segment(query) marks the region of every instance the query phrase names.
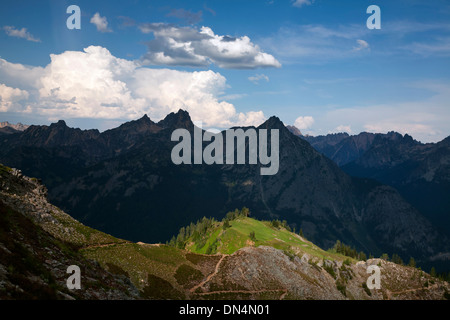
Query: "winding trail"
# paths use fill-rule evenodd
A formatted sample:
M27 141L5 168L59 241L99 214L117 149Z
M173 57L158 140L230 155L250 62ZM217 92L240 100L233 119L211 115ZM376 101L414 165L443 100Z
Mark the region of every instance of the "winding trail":
M214 291L208 292L196 293L196 295L205 296L203 295L219 294L238 293L250 294L254 294L270 292L282 292L281 296L280 296L279 300L282 300L287 293L287 289L264 289L260 290L228 290Z
M141 246L152 247L159 247L163 244L159 243L149 244L148 243L138 242L136 243L128 241L124 241L120 242L116 242L100 244L94 244L90 245L80 248L81 250L85 249L98 248L112 246L117 245L136 244Z
M227 255L223 254L222 255L222 256L216 265L215 268L214 272L207 276L207 278L189 290L192 293L196 290L201 287L206 283L210 281L212 277L213 277L218 273L220 266L220 265L224 259Z
M405 290L403 291L392 292L388 290L386 290L387 300L391 300L392 295L396 295L405 293L418 291L423 290L430 290L438 287L438 285L437 283L431 286L418 288Z
M280 296L279 300L283 300L288 291L287 289L274 289L252 290L223 290L206 292L196 293L195 292L197 289L202 287L214 277L219 272L220 266L223 261L227 255L223 253L221 257L216 265L214 272L207 276L206 279L201 282L189 290L192 293L196 295L202 296L216 294L242 293L245 294L254 294L270 292L281 292L281 296Z
M286 295L288 292L288 290L287 289L283 289L284 291L280 297L279 300L283 300Z
M86 247L81 247L80 250L96 248L106 247L110 246L119 245L130 244L133 242L114 242L112 243L96 244L85 246Z

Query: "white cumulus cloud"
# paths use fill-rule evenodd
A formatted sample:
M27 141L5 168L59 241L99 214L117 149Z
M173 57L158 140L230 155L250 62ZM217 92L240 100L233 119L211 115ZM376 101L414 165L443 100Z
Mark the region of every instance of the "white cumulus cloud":
M345 132L351 134L352 132L351 127L348 125L338 125L340 126L336 127L335 132Z
M297 118L294 123L294 126L301 130L307 129L311 127L313 125L314 121L313 117L309 116L301 116Z
M6 111L13 108L17 107L16 102L23 100L28 99L29 95L27 91L16 88L9 87L5 85L0 83L0 111Z
M139 29L144 33L153 33L154 39L147 43L148 51L142 58L143 63L152 65L187 66L207 66L212 63L222 68L237 69L251 69L269 67L281 67L281 65L273 56L262 51L260 47L252 42L248 36L236 37L216 35L210 27L203 27L199 30L192 27L177 27L172 25L161 23L147 23L139 25Z
M67 51L60 54L51 54L51 61L45 68L33 67L10 63L0 58L0 78L2 98L1 111L18 112L30 112L40 115L44 115L52 119L73 118L120 119L135 119L146 113L154 120L158 120L171 112L175 112L181 108L189 112L193 120L202 121L206 126L229 127L235 125L259 125L265 118L261 111L237 112L234 105L220 98L227 87L226 80L221 74L210 70L190 72L166 69L155 69L140 66L137 62L115 57L105 48L98 46L91 46L81 51ZM14 104L2 101L14 101Z

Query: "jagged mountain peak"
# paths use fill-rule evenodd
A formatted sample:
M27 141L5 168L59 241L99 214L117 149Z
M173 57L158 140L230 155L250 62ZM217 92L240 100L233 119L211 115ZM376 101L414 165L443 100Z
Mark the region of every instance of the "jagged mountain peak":
M282 128L286 129L285 125L283 123L279 118L275 116L271 116L267 121L262 124L262 126L272 129L282 129Z
M406 145L411 145L422 144L416 140L411 136L407 133L403 135L399 133L394 131L391 131L386 134L376 134L373 143L374 147L375 146L379 144L393 144L391 143Z
M270 118L265 121L265 122L258 126L258 129L278 129L280 132L280 136L285 135L292 136L292 134L284 124L279 118L275 116L271 116Z
M49 126L52 127L67 127L67 125L65 121L63 120L59 120L55 123L53 123Z
M145 114L140 118L129 122L132 122L140 124L154 124L154 122L149 118L147 114Z
M162 120L157 123L160 126L164 128L172 128L170 129L183 128L189 129L193 128L193 123L189 114L187 111L180 109L176 113L172 112L169 114Z
M149 118L147 114L144 114L141 118L127 122L123 123L123 124L116 128L105 131L106 135L117 133L135 134L139 134L154 133L159 131L162 129L158 125Z
M24 145L36 147L55 147L80 144L85 141L97 138L101 133L96 129L86 130L82 130L79 128L73 128L68 126L64 120L60 120L49 125L32 125L27 129L15 137L12 142L20 145Z

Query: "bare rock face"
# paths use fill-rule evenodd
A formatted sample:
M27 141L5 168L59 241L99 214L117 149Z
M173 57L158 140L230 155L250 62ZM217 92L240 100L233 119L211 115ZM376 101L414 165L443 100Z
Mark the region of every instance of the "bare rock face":
M265 298L278 299L341 299L345 298L337 289L333 278L321 268L302 260L297 257L292 260L280 250L269 247L260 247L256 248L249 247L239 250L234 254L225 258L218 273L204 288L209 290L205 293L199 293L200 296L225 296L229 295L244 299L246 298L259 299Z
M216 267L215 271L193 292L191 299L240 299L321 300L334 300L355 299L359 300L406 299L427 299L438 300L443 299L450 289L449 283L431 277L417 269L398 265L379 259L371 259L357 263L345 264L341 262L328 260L318 263L305 254L302 258L287 256L283 251L270 247L247 247L239 250L231 255L223 256ZM367 280L370 275L367 271L370 264L380 267L381 281L381 289L367 289Z

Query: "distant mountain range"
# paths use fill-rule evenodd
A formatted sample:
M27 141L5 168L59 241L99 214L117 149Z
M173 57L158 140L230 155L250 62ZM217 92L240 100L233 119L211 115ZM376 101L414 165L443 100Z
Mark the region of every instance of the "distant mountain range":
M192 132L194 126L187 112L181 110L156 123L146 116L101 133L97 130L83 130L70 128L62 121L46 126L30 126L26 131L0 136L0 163L22 169L25 174L39 178L48 186L50 200L83 223L118 237L133 241L154 242L165 242L183 226L204 216L221 219L228 211L247 206L257 219L286 219L292 228L303 231L306 237L323 248L330 248L338 239L363 251L376 255L397 253L406 261L412 256L422 265L436 265L449 263L450 242L446 233L434 226L393 188L371 179L350 176L331 160L314 149L309 142L291 133L277 117L271 117L257 129L280 129L280 170L274 176L260 176L260 165L174 165L169 155L175 143L169 138L176 128L186 128Z
M26 125L21 124L23 123L11 124L7 121L3 122L0 122L0 135L3 134L8 134L15 133L18 131L23 131L25 130L30 126Z
M384 184L395 187L406 200L412 204L428 219L438 228L450 235L450 136L437 143L420 143L407 134L403 135L395 132L390 132L386 134L376 134L364 132L350 137L347 133L332 134L314 137L310 136L301 137L307 141L318 151L334 161L347 173L354 176L374 179Z

